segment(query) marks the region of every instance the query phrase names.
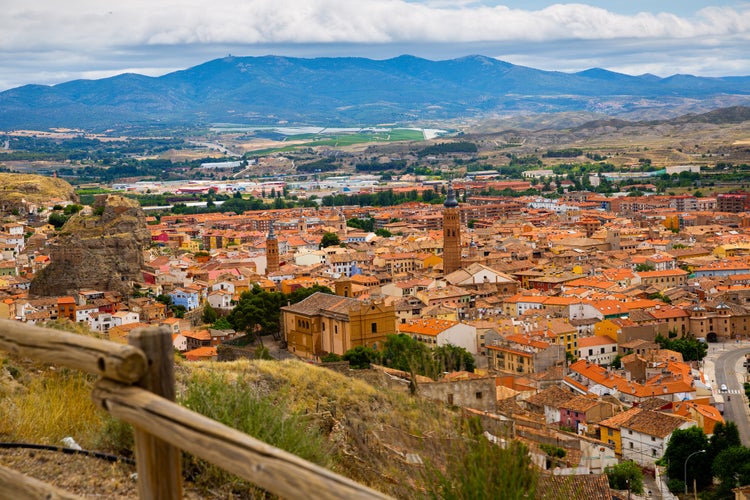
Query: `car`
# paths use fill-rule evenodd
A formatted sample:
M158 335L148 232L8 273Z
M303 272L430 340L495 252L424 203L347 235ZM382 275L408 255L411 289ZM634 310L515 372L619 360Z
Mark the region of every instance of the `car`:
M721 384L720 389L721 392L727 392L728 390L726 384Z

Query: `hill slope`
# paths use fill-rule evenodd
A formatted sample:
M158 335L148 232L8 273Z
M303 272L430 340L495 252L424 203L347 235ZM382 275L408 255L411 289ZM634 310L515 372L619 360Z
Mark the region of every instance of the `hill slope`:
M585 111L612 114L634 113L658 107L662 117L668 108L679 108L682 113L750 102L750 77L708 78L679 75L661 79L652 75L630 76L597 69L571 74L533 69L481 56L474 56L442 61L432 61L411 56L382 60L358 58L324 58L308 59L267 56L263 57L227 57L155 78L132 74L126 74L99 80L77 80L53 86L28 85L0 93L0 129L66 127L93 128L136 125L160 126L174 124L192 125L219 122L268 124L281 122L335 125L370 125L378 123L407 123L444 120L463 120L502 114L571 111Z

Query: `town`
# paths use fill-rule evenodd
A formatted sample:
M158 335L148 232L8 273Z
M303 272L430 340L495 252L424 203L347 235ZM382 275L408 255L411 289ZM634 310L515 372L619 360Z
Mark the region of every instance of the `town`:
M750 441L750 429L738 379L722 379L708 346L738 346L750 339L750 191L612 196L573 189L573 182L560 183L560 197L474 194L507 190L523 192L553 172L530 169L522 174L526 181L496 179L493 171L442 180L410 179L383 184L376 176L316 176L308 181L121 182L86 207L66 197L6 203L8 215L2 227L3 260L0 264L0 317L32 324L67 321L81 324L111 340L125 343L132 330L153 325L169 328L175 349L188 362L264 357L272 359L298 358L327 367L356 359L427 398L466 409L528 445L537 466L606 490L605 469L630 460L654 477L649 485L667 492L658 472L672 435L694 427L707 437L734 420L744 443ZM420 199L392 206L320 205L206 213L155 213L122 196L132 192L225 195L231 198L327 197L342 193L418 193ZM466 361L427 370L413 366L392 367L379 356L398 335L432 350L450 346L470 355ZM244 303L277 293L298 299L277 305L276 324L246 310ZM687 488L684 475L668 467L669 479ZM56 227L47 218L64 212L68 217ZM671 175L693 171L696 167L672 167Z

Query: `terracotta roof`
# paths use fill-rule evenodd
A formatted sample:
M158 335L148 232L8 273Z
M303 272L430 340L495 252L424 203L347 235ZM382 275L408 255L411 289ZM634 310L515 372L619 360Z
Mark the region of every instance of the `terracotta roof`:
M576 397L575 395L557 386L551 386L527 398L527 403L537 406L548 406L558 408L562 404Z
M313 316L318 315L323 310L348 314L349 309L353 306L361 304L359 300L320 292L317 292L297 303L282 308L282 310L304 315Z
M410 333L434 336L460 323L457 321L453 321L430 318L420 318L422 319L412 320L405 324L398 325L399 332L404 333Z
M541 500L573 499L600 500L612 500L612 495L609 488L609 483L606 475L602 474L596 475L591 474L587 475L554 475L542 474L537 485L535 495L536 499Z
M616 344L616 342L608 337L599 335L593 335L595 336L583 337L579 337L578 342L578 349L583 348L600 346Z
M583 396L577 396L562 404L561 407L570 410L578 412L585 412L598 404L600 402L595 398Z
M644 410L643 408L639 407L634 407L625 411L613 416L599 422L599 425L602 426L615 429L619 429L624 423L628 422L631 418Z
M654 436L664 438L683 425L691 420L681 417L667 414L650 410L645 410L635 415L627 422L623 423L621 427L642 433L650 436Z

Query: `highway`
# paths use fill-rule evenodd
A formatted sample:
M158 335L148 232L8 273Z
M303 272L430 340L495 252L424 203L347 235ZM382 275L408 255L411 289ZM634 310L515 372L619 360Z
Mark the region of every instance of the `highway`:
M713 390L717 391L721 384L727 384L728 393L721 393L724 399L724 416L725 420L734 422L738 428L743 446L750 446L750 419L748 415L748 404L744 396L744 389L737 375L742 374L742 381L747 369L741 365L746 353L750 353L750 347L741 347L721 352L714 360L716 384Z

